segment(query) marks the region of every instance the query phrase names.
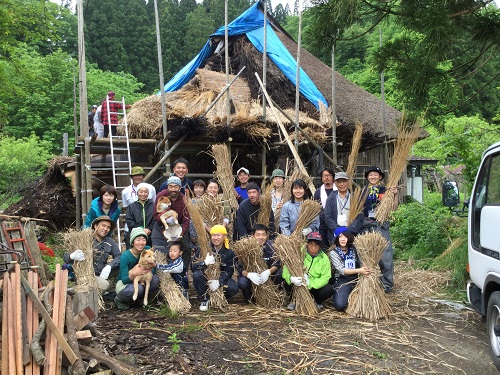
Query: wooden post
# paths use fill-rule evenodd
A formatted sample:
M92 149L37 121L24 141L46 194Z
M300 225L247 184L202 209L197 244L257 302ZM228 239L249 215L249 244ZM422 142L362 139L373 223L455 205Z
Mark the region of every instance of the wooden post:
M226 79L226 85L227 89L226 96L226 124L229 128L231 121L231 113L230 94L229 89L230 85L229 78L229 55L228 24L228 4L229 0L225 0L225 57Z
M97 289L86 286L77 286L74 288L75 294L73 298L73 311L77 311L81 312L83 310L85 311L86 308L90 308L93 312L94 318L98 316L99 297L99 293Z
M23 351L22 328L22 322L21 299L20 277L21 273L20 268L20 264L16 262L15 267L15 272L11 274L11 286L13 290L13 297L12 301L15 307L15 315L12 317L15 322L15 342L16 364L16 370L18 375L23 374L24 369L23 364Z
M1 368L2 374L9 374L10 363L9 362L11 350L9 348L10 342L12 341L9 335L9 330L10 324L8 324L9 318L10 307L9 306L10 303L9 298L10 287L9 278L9 274L5 271L3 278L3 294L2 317L2 353L1 362L2 366Z
M86 206L82 207L85 213L89 211L93 197L92 192L91 165L90 144L90 139L87 135L84 142L85 146L85 159L84 170L85 186Z
M300 111L299 110L300 88L300 67L301 45L302 19L303 9L301 9L299 15L298 43L296 60L297 64L296 71L296 79L295 86L296 84L295 101L295 121L298 125L300 123L299 118ZM295 129L295 137L294 141L295 147L296 152L298 153L299 145L299 131L297 127ZM297 157L295 160L295 166L298 167Z
M334 165L337 165L337 151L336 130L337 123L336 110L336 104L335 97L336 93L335 80L335 64L334 60L335 54L335 47L336 46L332 45L332 52L331 56L332 68L332 96L331 100L332 120L332 158ZM350 177L353 178L354 176Z
M31 254L36 266L39 266L36 271L38 275L40 281L42 285L47 285L48 281L45 273L45 269L43 265L43 261L39 247L35 231L35 223L31 221L27 221L24 225L25 239L31 251Z
M8 324L8 350L9 362L9 370L7 373L11 373L12 371L17 374L16 367L16 357L15 334L15 302L14 289L11 281L8 277L7 282L8 283L4 283L4 288L7 288L8 292L8 317L9 315Z
M63 133L63 146L62 155L65 157L69 156L68 155L68 133Z

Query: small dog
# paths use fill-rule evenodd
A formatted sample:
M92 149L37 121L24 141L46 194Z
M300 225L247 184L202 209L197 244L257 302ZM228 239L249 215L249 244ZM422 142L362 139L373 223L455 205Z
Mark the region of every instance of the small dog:
M178 214L171 207L171 200L167 197L164 196L159 198L156 208L156 211L160 213L160 219L164 226L164 230L163 234L165 238L169 241L175 240L181 238L182 228L178 221Z
M153 249L143 250L141 253L140 258L138 263L142 269L149 269L149 272L141 276L135 277L133 281L134 285L134 290L133 301L137 300L138 294L138 284L141 283L145 284L145 289L144 300L143 304L146 306L148 303L148 296L150 285L153 275L151 271L156 265L156 261Z

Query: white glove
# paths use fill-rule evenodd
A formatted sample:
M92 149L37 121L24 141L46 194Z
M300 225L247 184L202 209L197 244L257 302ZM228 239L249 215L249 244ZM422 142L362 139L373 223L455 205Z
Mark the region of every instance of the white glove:
M296 277L292 276L290 279L291 283L296 286L300 286L303 285L302 277Z
M308 287L309 287L309 278L308 274L304 274L305 285Z
M247 274L247 278L251 280L253 284L257 285L261 285L263 283L261 278L259 274L254 272L248 272Z
M74 260L75 261L81 261L85 260L85 255L83 251L79 249L76 250L70 254L70 259Z
M305 228L302 230L302 234L305 236L306 236L313 231L312 230L311 228Z
M206 266L215 264L215 259L214 255L210 254L207 254L205 259L204 262Z
M220 286L219 280L208 280L208 285L211 291L213 292L217 290Z
M100 275L98 276L100 277L106 280L107 280L109 276L111 271L111 267L110 265L106 265L102 270Z
M268 282L266 281L269 279L271 272L269 269L267 269L260 274L260 279L261 277L262 283Z

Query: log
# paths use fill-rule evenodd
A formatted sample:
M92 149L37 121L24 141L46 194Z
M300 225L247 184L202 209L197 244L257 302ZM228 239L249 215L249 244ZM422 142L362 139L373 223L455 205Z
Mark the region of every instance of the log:
M15 311L14 319L15 321L15 342L16 364L16 371L18 375L22 375L24 373L23 358L23 347L22 324L21 294L20 280L21 272L19 263L16 263L14 267L14 273L11 274L11 287L14 292L13 303L14 301Z
M40 284L45 286L48 282L47 276L43 264L44 262L39 248L37 239L35 231L35 222L29 221L25 223L24 229L26 242L31 251L32 258L35 265L39 266L36 270Z
M117 375L123 375L138 374L138 371L132 367L122 362L117 360L110 356L104 354L94 349L84 345L79 345L80 352L87 355L87 358L93 358L104 364L108 367Z
M53 333L59 344L62 348L67 357L72 365L77 359L75 354L68 344L64 337L60 331L56 326L45 308L34 293L32 289L24 277L21 276L21 281L27 292L32 299L43 318L49 328Z
M65 313L66 315L67 339L69 345L73 350L79 359L72 365L72 371L73 375L85 375L86 373L85 369L80 353L77 340L73 318L72 299L69 295L67 298L66 309Z
M75 315L73 320L75 329L77 331L81 330L83 328L89 323L94 320L96 316L95 315L94 311L88 306L86 308L81 311L76 315ZM68 317L65 318L68 319ZM73 307L72 310L73 312Z
M44 352L40 344L40 340L42 335L46 328L46 324L44 320L42 320L34 334L30 345L30 349L33 357L34 362L39 366L43 365L46 360ZM44 303L49 315L52 311L52 305L50 304L48 296L52 292L54 287L51 281L45 290L43 295L44 299ZM33 302L36 308L36 303Z
M93 319L97 318L98 314L99 306L99 292L96 288L92 288L88 286L83 286L79 285L74 288L75 294L73 298L73 311L81 311L88 307L93 311L94 315Z
M9 309L9 287L8 289L9 281L9 276L6 271L2 280L3 282L3 294L2 317L2 356L1 360L2 366L1 368L2 374L8 374L9 366L9 355L6 353L10 353L9 348L9 336L8 331L9 323L8 325Z

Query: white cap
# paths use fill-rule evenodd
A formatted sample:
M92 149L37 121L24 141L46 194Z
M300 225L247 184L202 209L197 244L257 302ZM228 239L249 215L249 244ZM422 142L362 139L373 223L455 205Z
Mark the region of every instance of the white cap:
M243 172L248 175L249 175L249 170L243 167L242 167L239 169L238 170L236 174L238 175L242 172Z

